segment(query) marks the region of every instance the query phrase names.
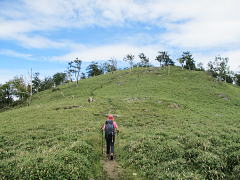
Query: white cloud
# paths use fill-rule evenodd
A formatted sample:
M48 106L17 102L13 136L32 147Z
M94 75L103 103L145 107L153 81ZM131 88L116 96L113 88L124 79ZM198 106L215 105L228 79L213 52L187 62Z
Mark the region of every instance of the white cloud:
M159 46L151 46L153 45L145 46L137 46L125 44L109 44L111 45L107 45L92 47L83 47L75 48L75 50L70 53L67 54L62 56L57 56L50 58L51 60L64 61L68 61L73 60L77 57L82 60L86 62L88 62L100 60L108 60L113 57L119 60L121 60L128 54L133 54L135 55L135 59L138 59L138 54L142 52L145 53L146 56L150 58L153 63L156 55L159 50L163 50L164 48L158 45Z
M169 43L175 46L187 48L198 48L203 49L221 47L229 47L239 46L240 44L238 40L240 37L240 21L214 22L209 22L190 22L186 24L178 25L177 25L169 32L163 35L164 40Z
M224 56L229 57L229 64L231 67L233 71L238 72L236 71L240 72L240 49L237 51L230 51L223 53Z
M26 21L14 20L6 20L2 18L0 18L0 38L4 38L5 39L10 38L18 33L23 33L32 31L36 29L35 25L31 23Z
M50 58L54 60L68 60L77 57L86 60L90 60L107 59L114 56L120 59L126 54L130 52L137 54L142 51L151 56L155 56L157 51L167 49L163 47L169 47L170 52L176 49L185 49L194 50L198 52L197 56L201 57L214 58L216 49L229 49L234 47L232 51L222 50L230 59L230 64L234 68L239 65L238 61L240 42L240 13L239 9L240 5L240 0L161 0L123 0L119 1L115 0L73 0L69 1L63 0L41 0L37 1L27 0L22 0L17 3L1 3L0 18L0 38L15 40L23 46L29 48L66 48L71 51L66 55ZM97 46L87 46L83 44L75 44L70 41L56 40L38 35L29 34L37 31L41 32L58 30L60 28L80 28L92 26L110 27L115 26L130 26L138 22L151 26L164 28L165 32L145 35L143 34L137 34L132 37L124 37L119 44L104 44ZM149 39L147 45L142 44L145 39ZM156 43L153 39L160 41ZM206 54L205 50L209 51ZM137 39L141 41L133 40Z
M22 35L18 35L14 38L18 41L25 47L30 48L61 48L66 47L66 43L64 42L60 42L54 41L44 37L38 36L28 36Z
M3 55L14 57L28 59L28 60L32 60L33 59L31 54L21 53L8 49L0 49L0 54Z
M11 3L8 8L0 12L5 18L0 18L0 37L10 37L17 38L16 33L25 33L37 30L43 31L53 30L59 28L93 26L91 25L104 26L120 26L128 24L132 22L142 22L166 28L166 33L161 35L161 38L164 43L171 45L192 48L210 48L214 47L234 44L240 45L238 40L240 37L240 13L237 8L240 7L240 1L236 0L204 0L200 1L196 0L153 0L149 1L145 0L141 1L127 0L115 1L117 0L74 0L70 1L60 0L42 0L36 1L28 0L24 0L11 8ZM22 44L28 44L29 38L21 38ZM8 20L9 17L15 20ZM32 47L38 47L34 45Z

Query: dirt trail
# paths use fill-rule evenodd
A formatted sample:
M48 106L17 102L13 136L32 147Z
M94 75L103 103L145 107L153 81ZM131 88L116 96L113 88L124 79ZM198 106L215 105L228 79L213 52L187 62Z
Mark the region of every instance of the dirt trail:
M107 179L112 180L119 180L120 178L121 171L120 167L116 161L114 160L102 160L103 168L104 172L106 173Z

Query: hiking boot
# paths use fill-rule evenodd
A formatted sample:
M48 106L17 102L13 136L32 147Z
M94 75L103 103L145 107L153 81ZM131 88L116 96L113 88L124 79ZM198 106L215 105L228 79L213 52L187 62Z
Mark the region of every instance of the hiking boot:
M115 159L114 158L113 152L112 154L111 152L110 159L111 160Z

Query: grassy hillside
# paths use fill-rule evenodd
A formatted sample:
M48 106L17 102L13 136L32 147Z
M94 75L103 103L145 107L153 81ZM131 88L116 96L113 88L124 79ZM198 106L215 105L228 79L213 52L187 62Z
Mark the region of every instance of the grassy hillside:
M53 92L50 90L39 93L34 96L31 106L16 109L0 113L0 179L32 179L36 178L55 179L87 179L91 178L104 179L100 162L101 156L101 135L99 128L105 119L104 114L111 113L118 115L117 121L121 131L116 140L116 151L119 161L124 169L131 169L147 179L240 179L240 88L216 81L204 72L192 72L174 67L168 76L167 70L161 70L157 68L128 70L115 72L81 81L78 87L71 83L60 86L60 91ZM93 96L96 101L90 104L86 101L89 96Z

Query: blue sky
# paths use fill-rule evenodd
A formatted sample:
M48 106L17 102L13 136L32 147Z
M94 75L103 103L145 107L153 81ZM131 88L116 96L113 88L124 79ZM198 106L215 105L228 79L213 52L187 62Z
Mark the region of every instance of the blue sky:
M84 61L83 70L92 61L102 61L107 60L113 57L120 61L126 54L131 53L137 56L140 52L144 52L150 59L153 65L158 63L154 60L158 51L168 51L171 56L174 60L180 56L183 51L187 50L192 52L194 57L197 62L202 62L206 65L208 61L213 60L215 56L220 55L225 57L229 57L229 63L233 71L240 71L240 13L238 9L240 2L239 0L201 0L113 0L40 0L36 1L28 0L17 0L13 1L5 0L0 0L0 84L16 76L22 75L27 78L29 70L32 68L34 72L40 72L41 77L52 75L57 72L63 72L67 66L67 62L73 60L77 57Z

